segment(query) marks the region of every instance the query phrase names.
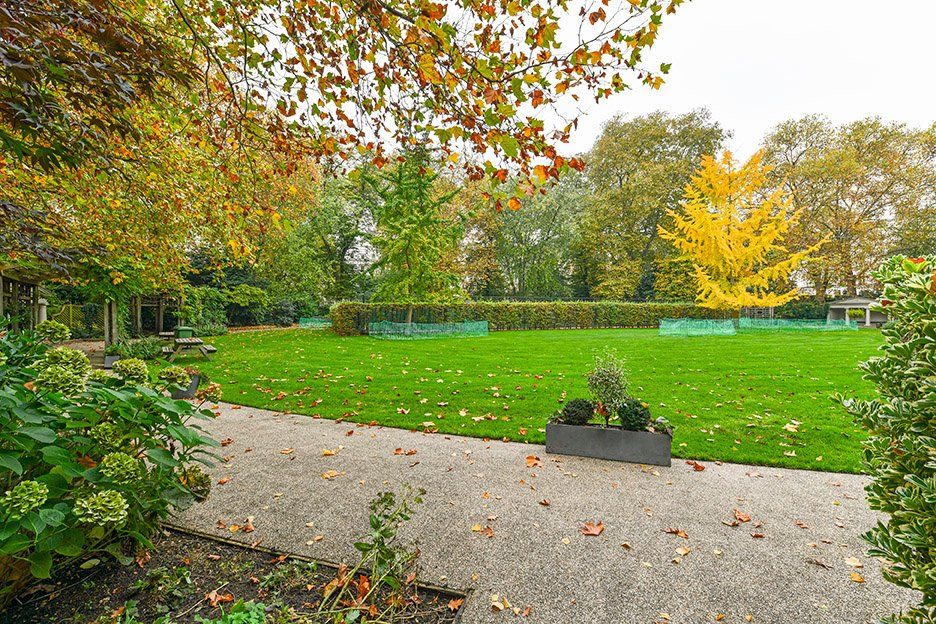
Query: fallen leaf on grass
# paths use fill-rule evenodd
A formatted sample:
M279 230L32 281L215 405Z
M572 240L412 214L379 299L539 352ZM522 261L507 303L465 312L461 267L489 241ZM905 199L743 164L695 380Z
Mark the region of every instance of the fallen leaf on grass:
M600 521L596 523L590 522L583 523L580 530L581 534L587 536L599 536L603 532L604 528L603 522Z
M534 455L530 455L525 458L526 460L526 467L530 468L542 466L540 458Z
M235 599L231 593L219 594L217 590L213 590L205 595L205 598L212 607L217 607L221 603L226 603L231 602Z

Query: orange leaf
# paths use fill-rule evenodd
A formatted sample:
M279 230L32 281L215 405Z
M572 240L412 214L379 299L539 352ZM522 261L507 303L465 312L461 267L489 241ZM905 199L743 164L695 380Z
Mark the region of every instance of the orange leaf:
M221 603L225 603L232 602L234 599L233 595L229 593L223 594L219 594L217 590L213 590L205 595L205 599L209 601L210 605L213 607L217 607Z
M455 612L461 607L464 602L464 598L454 598L449 601L447 606L451 611Z
M751 516L740 511L739 509L735 508L733 511L735 517L739 522L744 523L751 521Z
M542 465L540 458L534 455L530 455L526 457L526 466L529 468L537 467Z
M581 533L586 536L599 536L603 532L604 528L603 522L599 521L597 524L592 522L587 522L581 525Z

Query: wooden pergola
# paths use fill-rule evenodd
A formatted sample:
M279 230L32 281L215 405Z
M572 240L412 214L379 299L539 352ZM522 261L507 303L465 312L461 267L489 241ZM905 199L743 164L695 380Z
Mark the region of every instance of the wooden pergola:
M41 271L0 265L0 319L9 319L12 331L19 331L23 329L32 329L40 322L46 320L46 304L39 296L39 287L42 282L51 277L52 273L45 273Z

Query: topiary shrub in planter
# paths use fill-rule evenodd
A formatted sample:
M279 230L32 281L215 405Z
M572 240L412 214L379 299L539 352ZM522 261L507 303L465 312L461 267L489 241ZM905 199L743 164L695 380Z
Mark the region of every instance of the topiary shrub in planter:
M28 585L51 576L57 569L72 563L94 564L95 560L109 555L130 564L134 549L150 547L149 536L156 530L158 521L204 495L204 480L193 477L196 462L210 460L208 447L218 445L197 425L199 419L212 418L211 412L171 398L164 393L174 387L163 382L154 386L137 384L138 367L128 364L122 378L102 371L91 372L84 355L69 349L48 349L35 334L26 333L0 338L0 484L0 609Z
M870 555L885 559L884 576L895 584L922 592L923 602L908 611L885 619L888 623L917 624L936 622L936 305L936 255L924 258L893 257L873 276L884 285L881 307L886 309L890 321L881 329L885 342L880 354L861 365L865 378L875 383L878 397L870 400L837 397L870 435L865 444L864 463L871 482L866 488L870 507L888 515L863 537L871 544Z
M583 425L589 422L595 414L595 406L593 402L587 399L576 398L571 400L565 404L560 413L559 418L560 422L571 425Z
M623 429L631 431L643 431L647 430L650 424L651 416L648 406L639 400L628 396L618 409L617 414L618 418Z
M627 394L627 380L623 362L613 355L605 354L596 358L595 368L588 376L588 384L597 403L581 399L571 400L546 426L546 452L551 453L574 455L614 460L669 466L671 462L672 428L663 417L652 422L648 405ZM596 411L606 420L603 426L588 423ZM619 419L620 425L609 423L613 419Z

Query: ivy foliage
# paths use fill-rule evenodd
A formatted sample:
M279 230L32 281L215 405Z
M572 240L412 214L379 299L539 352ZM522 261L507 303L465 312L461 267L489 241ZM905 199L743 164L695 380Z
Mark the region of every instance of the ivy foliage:
M839 398L850 412L871 434L865 445L865 466L872 480L867 487L869 506L888 515L864 536L871 545L870 553L887 561L884 576L895 584L922 592L923 600L918 606L885 621L895 624L919 624L936 621L936 257L908 258L897 256L885 263L875 276L884 286L881 306L887 313L890 321L881 329L885 339L881 354L860 365L866 377L876 385L878 397L870 400Z

